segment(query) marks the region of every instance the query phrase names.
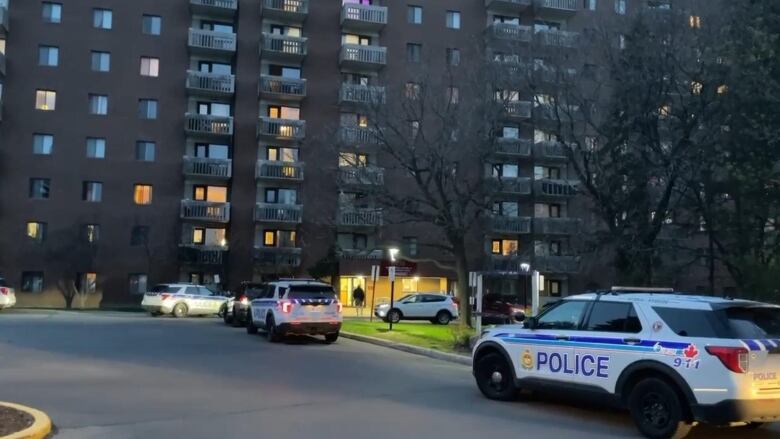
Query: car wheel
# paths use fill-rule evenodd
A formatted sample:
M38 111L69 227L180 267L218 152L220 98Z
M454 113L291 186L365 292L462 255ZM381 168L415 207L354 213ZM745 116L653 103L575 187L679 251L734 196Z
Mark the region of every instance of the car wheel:
M236 308L234 306L233 311L232 320L231 322L233 327L238 327L243 326L242 323L243 323Z
M272 316L269 316L266 321L266 332L267 338L270 342L275 343L281 341L281 334L279 334L278 330L275 324L275 322Z
M227 325L233 324L232 323L234 319L234 316L230 316L227 311L227 307L225 306L221 311L224 323Z
M676 391L666 382L657 378L647 378L638 382L632 389L628 399L628 405L631 416L641 433L646 437L653 439L678 439L686 437L693 425L686 421L682 402Z
M500 353L494 352L485 355L478 360L474 368L476 381L480 390L487 398L496 400L507 401L514 400L517 394L511 365L507 361Z
M335 332L337 333L333 333L327 334L325 336L325 342L329 344L334 342L337 341L337 340L339 336L339 332Z
M393 309L387 312L387 321L394 323L398 323L401 319L402 315L400 311L396 309Z
M258 329L255 325L252 317L251 310L248 313L247 317L246 332L249 334L253 335L258 333Z
M437 323L443 325L447 325L452 319L452 318L451 314L447 311L441 310L443 311L439 311L436 315L436 319Z
M172 311L172 315L177 318L179 318L186 317L188 313L188 309L186 304L182 303L177 303L174 307Z

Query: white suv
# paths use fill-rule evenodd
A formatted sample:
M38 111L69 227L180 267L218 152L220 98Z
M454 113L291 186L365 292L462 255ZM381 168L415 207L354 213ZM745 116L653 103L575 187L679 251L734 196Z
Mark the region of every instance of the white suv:
M598 401L608 401L628 410L641 433L650 438L682 438L697 421L726 426L740 424L755 427L780 420L780 307L756 302L723 298L630 292L624 290L571 296L544 310L539 316L527 319L524 325L501 326L483 332L473 351L473 371L478 387L490 399L507 400L514 398L519 390L562 390L568 394L581 393Z
M394 301L392 310L389 303L383 303L375 306L374 314L385 321L391 321L395 324L401 320L428 320L435 324L447 325L451 320L458 318L458 306L453 297L442 293L414 293L402 297Z
M16 298L14 289L8 286L4 278L0 277L0 310L12 307L16 304Z
M267 284L264 293L251 301L251 307L247 317L247 333L255 335L260 327L265 330L269 341L274 342L280 341L285 335L324 335L326 342L331 343L337 340L342 322L342 305L338 300L332 286L319 281L302 279L282 279Z

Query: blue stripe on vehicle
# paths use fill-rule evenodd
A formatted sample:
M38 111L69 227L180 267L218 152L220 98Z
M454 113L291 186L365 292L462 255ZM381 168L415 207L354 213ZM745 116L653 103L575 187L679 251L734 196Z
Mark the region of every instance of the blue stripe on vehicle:
M535 344L560 346L587 347L601 349L629 350L634 351L654 352L656 345L668 349L681 350L688 347L689 343L652 340L641 340L637 343L628 343L622 338L590 337L581 337L573 336L566 340L558 340L555 335L532 334L513 334L504 333L496 335L496 337L511 343Z
M760 351L762 350L758 343L757 343L753 340L745 339L740 340L745 343L751 351Z
M759 341L768 349L771 349L776 347L778 345L772 340L767 339L763 339Z

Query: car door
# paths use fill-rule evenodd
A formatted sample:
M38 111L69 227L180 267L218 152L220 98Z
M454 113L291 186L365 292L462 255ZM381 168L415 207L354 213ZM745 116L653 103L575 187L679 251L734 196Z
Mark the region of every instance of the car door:
M183 298L187 305L189 314L198 314L202 312L202 302L201 304L198 288L197 286L189 286L182 290L184 294Z
M446 308L445 303L447 298L443 295L431 294L427 294L423 296L424 310L423 316L432 318L436 316L439 311Z
M397 306L401 311L404 317L409 318L418 318L423 316L423 312L424 304L422 301L422 295L414 294L406 298L401 302Z
M220 296L206 287L198 287L199 292L203 305L203 312L209 314L214 314L218 313L221 305L225 301L224 297Z

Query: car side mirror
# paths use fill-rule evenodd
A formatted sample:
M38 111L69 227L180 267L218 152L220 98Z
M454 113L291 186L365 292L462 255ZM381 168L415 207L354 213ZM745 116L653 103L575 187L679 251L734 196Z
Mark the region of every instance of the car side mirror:
M538 326L538 319L535 317L530 317L524 320L524 328L533 330L537 328Z
M513 317L516 322L522 322L526 320L526 317L524 313L522 312L518 312L514 314Z

